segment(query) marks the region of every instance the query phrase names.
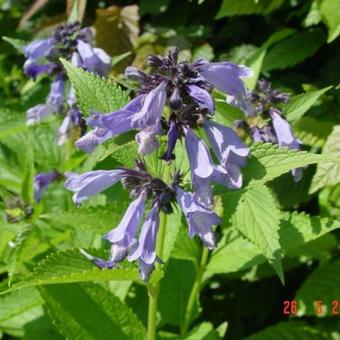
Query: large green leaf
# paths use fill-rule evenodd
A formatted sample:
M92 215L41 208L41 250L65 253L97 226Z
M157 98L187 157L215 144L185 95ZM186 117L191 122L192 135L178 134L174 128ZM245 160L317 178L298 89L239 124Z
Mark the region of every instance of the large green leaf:
M66 70L72 84L76 90L77 102L84 116L86 116L92 111L96 111L106 113L117 110L126 104L129 99L127 93L122 90L116 83L109 79L106 79L95 75L76 67L67 61L65 60L61 60Z
M229 203L225 208L225 212L227 216L231 216L232 226L246 239L257 247L272 265L282 281L284 280L281 262L281 253L279 237L280 213L275 203L274 198L267 187L263 185L257 185L237 192L233 192L229 197Z
M281 148L276 145L267 143L256 143L251 146L251 158L248 164L243 171L245 183L249 185L262 184L267 182L295 168L302 167L310 164L329 161L336 161L336 158L326 155L312 154L304 151L290 150L285 147Z
M195 280L196 274L196 270L194 264L190 261L184 260L170 259L170 260L166 268L164 279L160 283L159 310L164 321L173 325L181 325L184 319L189 298L191 290ZM197 313L197 307L196 305L195 313Z
M310 190L311 194L323 187L337 184L340 180L340 163L328 162L322 162L317 165L317 169L316 173L313 178ZM334 127L332 134L330 134L322 151L322 155L334 156L332 157L340 159L340 124Z
M45 305L56 326L63 335L69 339L89 340L98 339L143 339L145 335L145 330L143 326L129 307L112 294L99 285L89 284L67 284L62 286L58 285L45 286L40 288L41 293L45 301Z
M30 274L24 277L5 292L12 291L26 287L52 284L56 284L91 281L106 281L115 280L119 281L132 280L138 280L138 269L131 267L122 267L111 270L109 269L100 269L93 265L93 263L83 256L77 248L76 250L58 251L48 256L37 265Z
M339 310L340 306L334 306L332 301L338 301L340 293L340 259L331 263L325 264L314 270L312 273L303 284L295 296L295 300L297 300L298 311L298 315L301 316L306 314L311 315L315 315L316 313L315 301L322 301L323 307L320 315L334 316ZM334 314L333 308L336 310Z
M259 248L239 235L236 230L228 227L225 231L225 235L212 255L207 268L208 272L215 273L230 273L250 268L266 261ZM313 217L303 213L284 213L281 220L279 234L280 243L284 254L295 253L301 246L319 238L332 231L340 228L340 221L333 221L327 218ZM226 200L227 204L231 201L227 195Z
M306 112L312 107L319 97L332 88L332 86L330 86L320 90L314 91L309 92L295 96L291 98L287 105L285 105L283 109L286 117L288 121L292 122L300 118Z
M315 53L323 43L323 35L321 31L306 31L302 32L299 32L281 41L270 48L265 57L263 63L263 71L270 71L278 69L284 69L295 65L301 62Z

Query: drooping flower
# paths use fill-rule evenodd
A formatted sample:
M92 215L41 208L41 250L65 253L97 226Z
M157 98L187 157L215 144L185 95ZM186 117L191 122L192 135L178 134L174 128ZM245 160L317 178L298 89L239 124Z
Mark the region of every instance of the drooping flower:
M244 84L241 78L247 78L253 76L253 71L247 67L242 65L238 65L228 62L209 62L204 59L202 59L197 62L198 65L197 68L200 74L208 81L219 90L228 94L232 96L242 96L246 95L246 89Z
M201 239L204 245L210 249L214 249L216 245L216 241L214 233L212 230L212 225L217 225L221 223L221 221L217 215L211 210L198 203L193 193L187 192L180 188L181 187L176 187L176 197L177 201L181 208L184 214L188 224L189 230L189 236L192 237L196 235Z
M74 202L79 205L83 201L96 194L108 188L118 182L122 177L125 171L121 170L98 170L94 171L90 171L80 175L70 172L64 173L67 179L65 183L65 188L69 190L74 192L73 199Z
M210 188L210 182L217 182L231 189L240 188L242 185L242 176L239 167L245 165L246 157L250 151L243 145L239 150L239 154L236 153L232 154L230 149L237 150L237 146L234 144L229 145L229 150L227 147L223 148L218 144L224 141L227 142L226 138L215 139L215 136L211 136L213 141L215 144L217 156L220 155L222 165L214 165L207 147L203 140L199 139L190 128L187 128L185 132L185 144L190 164L193 184L200 202L210 206L213 202L212 197L212 192ZM242 142L237 140L237 145L241 146ZM211 130L208 129L208 133L212 135Z
M34 198L36 202L39 202L41 199L48 186L60 176L58 172L56 171L52 171L48 172L38 173L34 178Z
M158 203L155 203L152 208L150 212L146 218L141 230L141 232L137 244L128 256L128 261L134 261L138 259L139 263L139 270L141 277L144 281L148 280L149 276L151 272L154 268L154 264L157 258L155 247L159 225L159 208Z

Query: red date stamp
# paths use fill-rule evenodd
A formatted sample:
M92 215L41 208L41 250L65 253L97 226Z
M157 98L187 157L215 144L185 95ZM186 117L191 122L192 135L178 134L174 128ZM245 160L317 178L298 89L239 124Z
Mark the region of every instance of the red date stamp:
M283 301L283 314L288 315L296 315L298 311L298 302L295 300L287 300ZM318 315L323 314L325 306L325 305L322 300L317 300L315 301L314 302L314 311L316 315ZM331 313L334 315L340 315L340 300L335 300L331 302Z

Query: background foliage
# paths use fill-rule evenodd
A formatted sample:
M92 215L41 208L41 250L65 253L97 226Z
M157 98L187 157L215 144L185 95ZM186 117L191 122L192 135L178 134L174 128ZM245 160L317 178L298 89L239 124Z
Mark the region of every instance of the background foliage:
M245 185L242 190L227 192L218 188L217 211L224 221L218 230L220 237L218 248L211 253L206 266L201 263L202 248L199 242L186 236L186 226L179 211L169 217L165 246L164 266L152 275L151 282L160 282L159 314L159 339L184 339L282 339L336 339L340 337L339 307L332 310L335 301L340 301L339 243L340 213L340 165L336 161L340 155L340 66L340 2L335 0L241 0L199 0L107 1L78 1L78 15L83 17L83 26L95 26L96 44L114 57L111 79L105 80L63 63L76 90L80 108L85 115L92 109L109 112L127 103L130 91L121 74L125 66L132 64L143 68L146 56L151 53L162 54L174 44L183 50L182 55L190 60L202 56L210 60L227 60L248 65L255 71L255 77L248 80L248 86L253 89L258 77L270 79L274 87L291 93L293 97L283 109L286 117L293 125L294 132L303 143L304 152L292 151L268 144L252 144L252 158L244 171ZM45 35L71 11L73 1L27 1L1 0L0 35L8 37L0 42L0 259L1 291L6 293L0 296L0 337L31 339L142 339L145 335L147 312L147 291L134 265L125 262L118 270L99 270L80 254L79 247L100 254L109 247L101 238L102 234L117 224L130 200L126 192L118 186L92 198L79 209L73 205L70 193L63 189L63 179L51 185L39 204L33 201L33 178L36 173L55 169L60 172L111 169L118 165L132 166L138 151L131 135L121 136L100 146L89 156L72 147L73 141L60 147L55 144L55 131L62 118L55 116L36 126L25 126L26 109L44 100L48 89L45 77L34 82L24 77L22 69L24 59L21 53L23 42ZM217 121L230 126L241 114L216 96ZM288 170L307 165L302 181L295 184ZM146 158L154 174L162 173L162 165L155 154ZM284 301L297 301L297 313L284 314ZM190 315L188 307L196 281L201 281L199 298L194 296ZM324 305L321 314L316 314L315 303L321 299ZM187 159L176 158L183 168Z

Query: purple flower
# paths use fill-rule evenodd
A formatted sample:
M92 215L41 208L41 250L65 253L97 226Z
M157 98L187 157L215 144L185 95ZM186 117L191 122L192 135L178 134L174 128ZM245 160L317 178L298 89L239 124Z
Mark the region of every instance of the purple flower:
M31 125L41 121L43 119L55 112L55 108L53 105L49 104L38 104L27 110L27 125Z
M168 162L175 157L173 153L174 150L176 145L177 140L181 137L180 136L177 126L177 125L174 119L171 119L170 121L170 125L169 130L167 136L168 137L167 142L167 149L164 154L161 158Z
M288 121L282 118L280 114L273 108L270 112L271 117L273 126L279 145L282 146L288 147L289 149L293 149L300 150L300 141L295 138L292 131L291 127ZM302 178L303 172L302 168L296 168L291 171L294 178L294 181L298 182Z
M94 150L95 146L117 135L128 131L134 128L134 124L132 120L133 115L141 109L141 102L143 96L138 96L129 102L129 103L119 110L114 112L103 115L101 113L95 112L94 115L88 118L87 122L94 130L90 131L76 142L76 145L82 150L87 152L91 152Z
M190 128L187 128L185 134L185 144L191 169L192 179L193 185L197 193L198 199L201 202L208 205L212 205L212 192L210 188L210 183L212 180L230 188L239 188L242 184L242 178L238 166L234 164L228 164L227 169L219 165L213 163L206 144L194 134Z
M54 69L56 65L53 63L42 64L38 64L29 59L24 63L24 71L26 75L34 79L34 80L41 74L51 74Z
M124 174L124 170L97 170L95 171L90 171L80 175L70 172L64 173L67 178L65 184L65 188L73 192L74 192L73 201L78 205L83 201L96 194L108 188L116 183L121 179Z
M76 127L80 125L81 119L81 114L79 110L73 107L66 115L62 123L58 129L57 136L57 143L58 145L62 145L70 138L71 132L72 127Z
M242 80L241 81L241 77L250 77L254 74L252 70L242 65L237 65L232 63L226 62L213 62L211 63L203 59L200 64L198 68L201 75L214 86L219 90L233 96L242 96L246 95L246 89Z
M153 268L157 257L155 248L157 236L159 225L159 207L157 203L155 203L152 208L150 212L146 218L141 230L138 242L134 248L128 256L128 260L131 261L139 260L139 268L141 276L143 280L148 280L150 273Z
M161 130L158 123L157 126L152 126L148 128L141 130L140 132L136 134L135 139L136 141L139 145L138 150L141 155L146 155L150 154L160 146L159 142L156 138L156 135L159 134Z
M50 172L41 173L37 174L34 178L34 198L37 203L41 200L43 194L47 188L49 184L56 180L59 176L58 172L54 171L50 171Z
M111 67L111 58L101 49L92 47L91 44L79 39L77 42L77 51L80 58L75 61L76 56L72 56L72 62L74 62L75 66L78 66L92 72L96 73L100 75L106 75L109 71Z
M166 90L167 83L163 80L159 85L148 93L143 99L141 110L134 115L133 114L132 120L136 125L142 128L147 128L148 126L152 126L159 123L163 109L165 105L167 97Z
M217 225L221 223L221 221L217 215L212 211L197 203L194 193L187 192L176 186L176 197L177 201L181 208L184 214L188 224L189 230L189 236L192 237L196 235L200 238L205 246L211 249L216 247L216 243L215 236L212 230L212 225Z
M27 45L24 49L24 53L26 58L30 59L33 61L37 61L41 58L46 57L49 53L55 42L53 38L48 38L46 39L40 40L36 40Z
M60 112L62 109L65 98L65 79L63 75L57 75L53 82L52 82L49 95L47 101L47 103L52 105L56 108L55 109L56 112Z
M201 108L206 109L207 109L208 113L214 113L214 102L209 92L202 88L196 85L190 84L186 86L186 88L189 95L189 96L193 98Z
M271 119L272 117L272 122L278 142L279 146L285 146L291 149L300 149L300 144L298 140L294 137L291 127L287 120L283 119L280 114L274 110L274 109L270 111Z
M228 163L232 163L242 167L246 165L249 154L249 148L244 144L236 133L230 128L209 120L204 123L204 128L207 135L210 143L215 154L218 159L223 167L227 167Z

